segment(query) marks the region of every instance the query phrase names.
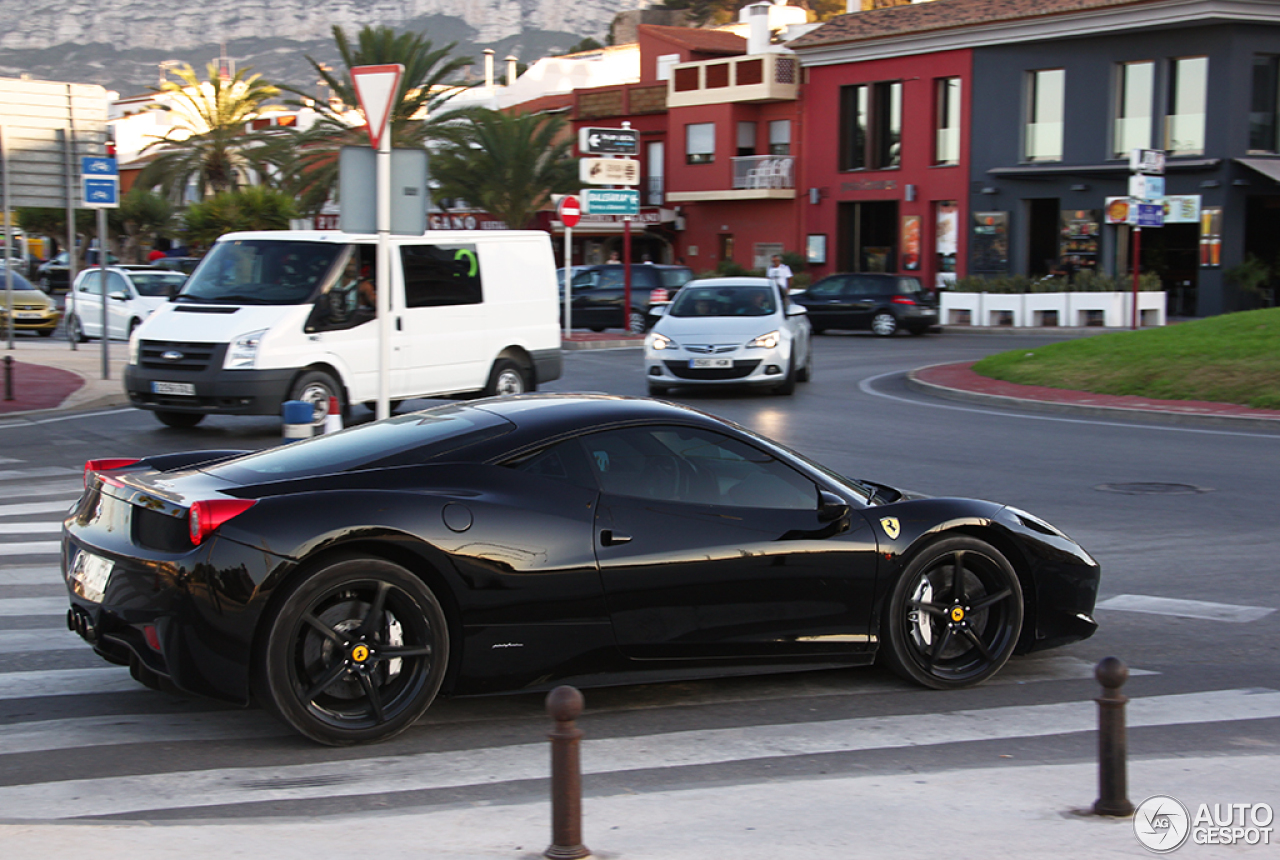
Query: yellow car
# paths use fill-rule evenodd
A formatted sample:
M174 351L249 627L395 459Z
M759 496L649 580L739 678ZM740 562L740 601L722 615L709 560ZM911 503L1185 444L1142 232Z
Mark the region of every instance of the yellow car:
M0 330L7 331L11 315L15 332L33 331L44 337L52 336L62 315L53 300L16 272L12 273L12 313L10 313L10 301L4 270L0 267Z

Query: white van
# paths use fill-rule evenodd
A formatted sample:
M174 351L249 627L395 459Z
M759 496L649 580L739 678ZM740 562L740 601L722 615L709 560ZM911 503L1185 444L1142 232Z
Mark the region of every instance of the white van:
M124 384L133 406L154 411L159 421L173 427L193 427L207 414L278 415L285 400L306 400L315 404L317 422L323 419L331 394L342 405L375 402L379 391L379 329L372 294L377 237L328 231L272 231L229 234L220 238L174 298L151 315L131 337ZM438 231L418 237L391 237L391 337L390 398L524 392L561 376L561 358L555 265L548 234L536 231Z

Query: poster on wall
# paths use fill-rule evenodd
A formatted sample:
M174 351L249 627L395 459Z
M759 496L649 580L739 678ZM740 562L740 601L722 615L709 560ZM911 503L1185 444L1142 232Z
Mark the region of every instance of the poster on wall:
M810 234L807 236L806 249L806 259L808 264L815 265L825 265L827 255L826 242L827 238L825 234Z
M1096 269L1098 264L1100 233L1099 222L1101 214L1098 210L1061 210L1060 219L1059 260L1072 266L1077 269Z
M902 215L901 228L902 266L905 271L920 270L922 250L922 218L918 215Z
M969 266L971 271L989 273L1008 273L1008 211L973 212L973 231L972 244L973 256Z
M1222 207L1203 207L1201 210L1200 267L1217 267L1221 265L1221 235L1223 211Z

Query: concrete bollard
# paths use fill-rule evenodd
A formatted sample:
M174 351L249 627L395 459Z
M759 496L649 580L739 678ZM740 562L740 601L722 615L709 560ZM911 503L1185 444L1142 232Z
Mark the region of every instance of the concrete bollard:
M549 693L546 700L546 711L556 722L555 728L548 735L551 745L552 843L543 854L552 860L576 860L590 856L590 850L582 844L581 829L581 798L580 741L583 733L573 722L581 713L584 705L583 695L575 687L565 685L556 688Z
M7 354L4 358L4 400L9 401L14 400L13 377L13 357Z
M285 443L307 438L313 436L315 411L313 404L307 401L291 400L283 402L283 438Z
M1122 817L1133 815L1134 807L1127 796L1127 736L1125 706L1128 700L1119 690L1128 679L1129 671L1124 662L1113 656L1101 660L1095 669L1095 676L1103 688L1102 694L1095 699L1099 707L1099 796L1093 807L1094 814Z

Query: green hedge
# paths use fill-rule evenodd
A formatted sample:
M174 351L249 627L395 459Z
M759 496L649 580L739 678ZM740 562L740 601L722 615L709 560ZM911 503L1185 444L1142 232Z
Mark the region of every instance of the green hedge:
M1128 275L1116 276L1084 270L1076 273L1074 280L1069 285L1064 277L1048 277L1034 278L1023 275L1001 276L971 276L958 279L950 289L956 292L973 292L1010 294L1064 292L1127 292L1132 290L1132 277ZM1154 272L1140 275L1139 286L1140 291L1159 291L1163 288L1159 278Z

